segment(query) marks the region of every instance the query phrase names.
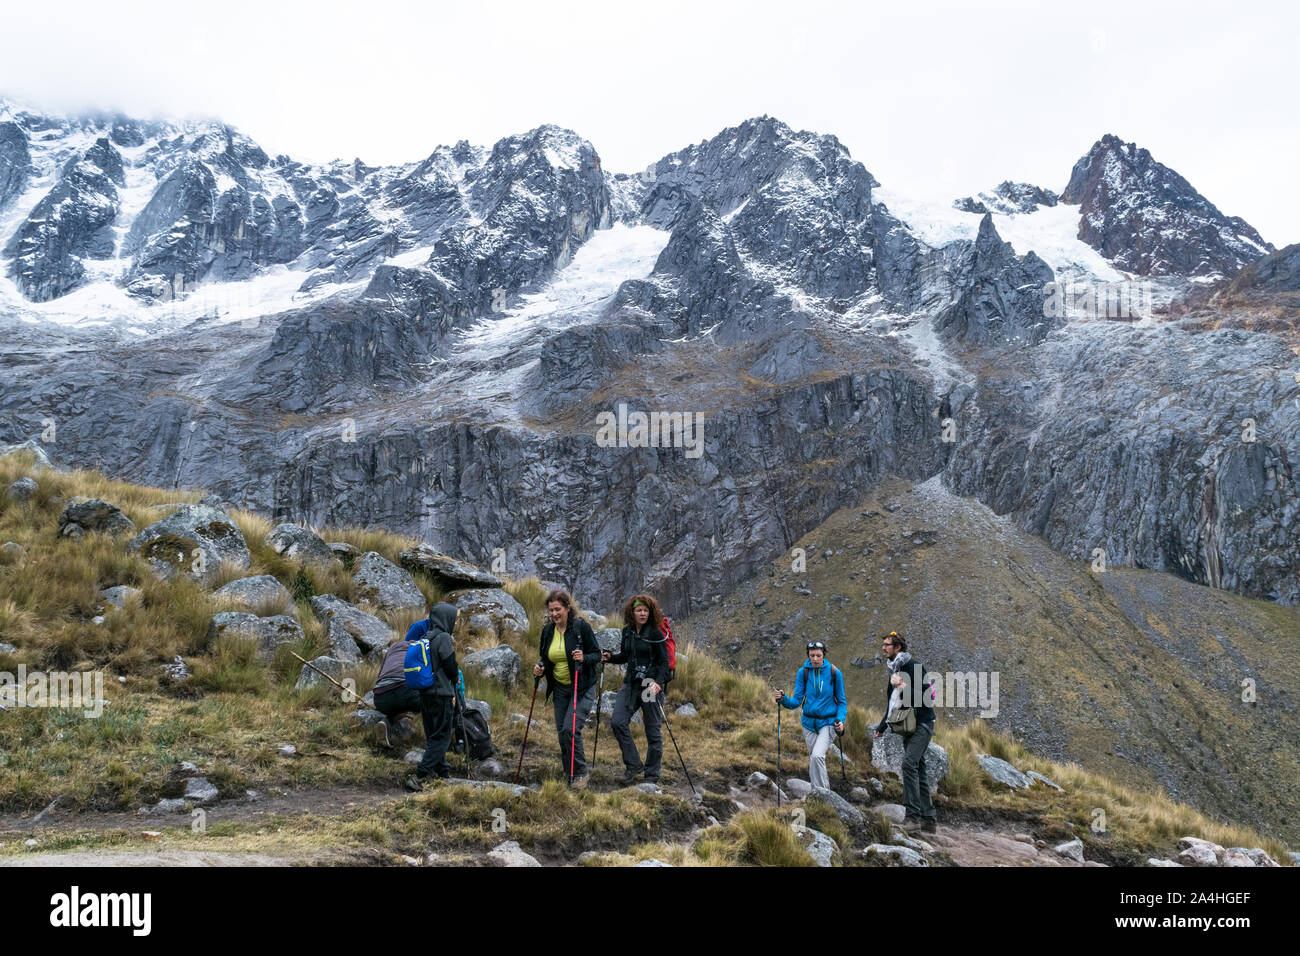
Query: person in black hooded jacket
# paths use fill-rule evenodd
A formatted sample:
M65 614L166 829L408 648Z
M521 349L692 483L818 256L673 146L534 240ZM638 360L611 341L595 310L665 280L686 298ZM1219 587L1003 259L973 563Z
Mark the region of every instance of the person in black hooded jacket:
M459 673L451 634L455 625L458 609L449 603L440 603L431 607L428 619L416 622L409 630L405 638L409 645L427 638L434 679L433 685L419 692L420 706L426 739L426 748L416 773L408 778L405 785L408 790L420 790L432 777L447 778L452 771L446 757L453 730L453 709Z
M545 676L547 681L546 699L554 699L554 714L564 774L573 788L584 789L589 781L581 732L598 694L598 670L601 659L600 649L589 623L578 615L570 594L557 588L548 594L546 603L549 619L542 629L539 641L539 660L534 669L535 677ZM574 703L574 685L576 675L577 695L576 717Z
M658 698L668 678L668 656L665 638L661 630L663 617L655 599L648 594L636 594L628 600L623 613L626 623L623 629L620 650L616 655L604 651L601 658L611 663L626 664L625 681L616 698L611 726L621 749L626 771L618 783L630 786L643 770L647 782L657 782L660 775L662 755L662 713ZM630 733L630 719L637 708L641 709L648 747L643 764Z

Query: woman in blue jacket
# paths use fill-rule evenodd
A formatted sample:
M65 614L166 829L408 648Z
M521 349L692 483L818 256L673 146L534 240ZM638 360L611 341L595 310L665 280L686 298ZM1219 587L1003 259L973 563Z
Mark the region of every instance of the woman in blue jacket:
M829 789L830 783L826 768L826 757L833 733L843 733L847 710L847 701L842 672L825 660L825 643L818 641L807 643L807 660L797 672L793 696L787 696L779 689L775 695L776 702L789 709L803 708L801 723L805 740L810 753L810 779L813 786Z

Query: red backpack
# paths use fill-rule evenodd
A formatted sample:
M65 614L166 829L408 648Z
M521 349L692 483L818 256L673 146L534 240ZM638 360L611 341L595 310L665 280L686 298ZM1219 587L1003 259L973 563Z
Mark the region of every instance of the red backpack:
M669 666L669 681L675 676L675 672L677 660L676 655L676 645L671 628L671 621L667 616L663 616L661 629L665 637Z

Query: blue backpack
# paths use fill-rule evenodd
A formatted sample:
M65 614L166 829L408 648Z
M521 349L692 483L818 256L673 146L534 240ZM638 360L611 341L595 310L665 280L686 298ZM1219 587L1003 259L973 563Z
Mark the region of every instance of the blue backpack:
M435 682L435 676L430 656L430 647L428 638L425 638L411 642L405 654L403 671L406 686L419 690L424 690L433 686Z

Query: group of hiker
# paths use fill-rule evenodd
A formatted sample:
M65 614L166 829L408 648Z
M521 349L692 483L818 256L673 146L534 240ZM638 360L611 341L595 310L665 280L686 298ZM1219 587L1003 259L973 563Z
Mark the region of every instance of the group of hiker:
M547 620L539 635L533 701L544 678L546 687L545 700L551 700L563 772L571 787L582 790L590 782L582 730L600 695L604 662L625 665L624 679L614 702L611 724L625 766L619 785L631 785L640 777L652 784L660 779L662 758L663 692L674 676L675 654L670 623L652 596L639 592L626 601L619 650L602 650L589 623L579 615L570 594L555 588L546 595ZM452 640L457 614L455 605L438 603L387 651L374 690L374 705L386 718L377 728L379 743L388 746L388 723L414 711L421 714L427 745L417 771L406 779L407 790L419 791L432 779L451 776L446 755L455 732L473 753L473 738L487 735L486 721L468 708ZM926 752L934 729L933 693L921 664L908 652L906 639L892 631L880 646L888 669L884 717L872 730L877 739L889 730L902 736L905 825L933 832L936 818L926 768ZM802 709L801 724L808 754L811 786L830 789L826 760L834 736L845 734L848 703L843 671L828 662L825 642L811 640L806 647L806 659L795 675L793 694L775 691L779 766L781 709ZM643 760L632 738L630 723L638 710L642 717L648 749Z

